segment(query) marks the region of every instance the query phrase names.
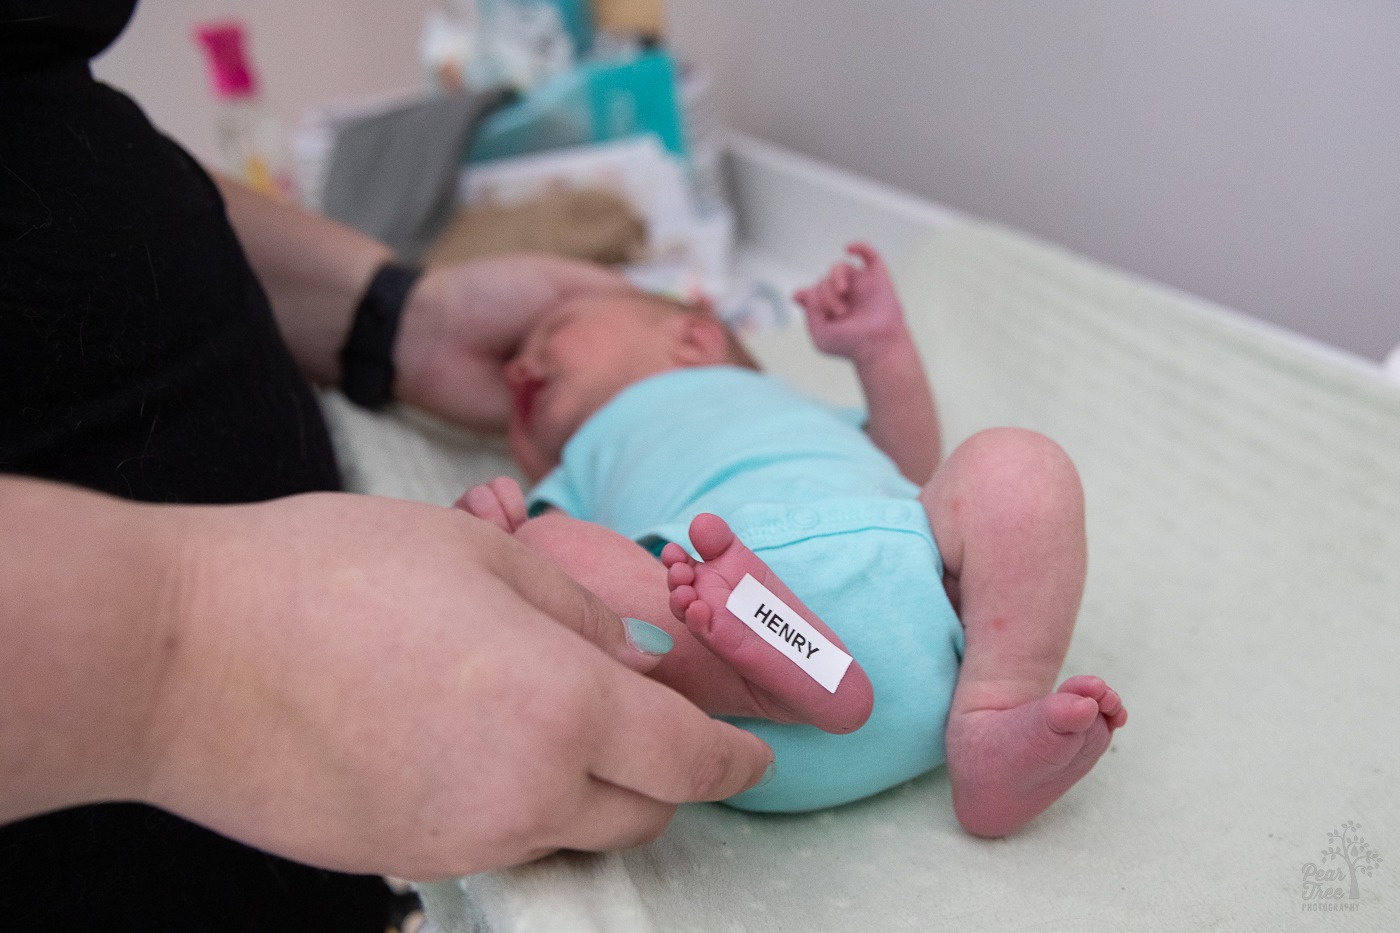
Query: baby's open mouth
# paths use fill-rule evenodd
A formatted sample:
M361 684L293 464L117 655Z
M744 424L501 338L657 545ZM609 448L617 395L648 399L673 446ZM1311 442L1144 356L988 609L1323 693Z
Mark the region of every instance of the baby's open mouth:
M515 383L512 387L515 415L518 424L526 430L530 427L535 403L539 393L546 386L546 380L533 377Z

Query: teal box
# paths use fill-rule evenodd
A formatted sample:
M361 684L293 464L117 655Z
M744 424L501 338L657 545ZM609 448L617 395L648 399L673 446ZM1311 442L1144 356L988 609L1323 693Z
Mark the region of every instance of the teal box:
M667 150L681 158L687 157L678 95L675 63L669 54L657 51L631 59L585 63L568 72L555 76L523 96L519 101L492 114L477 129L466 161L477 162L652 133L658 137Z

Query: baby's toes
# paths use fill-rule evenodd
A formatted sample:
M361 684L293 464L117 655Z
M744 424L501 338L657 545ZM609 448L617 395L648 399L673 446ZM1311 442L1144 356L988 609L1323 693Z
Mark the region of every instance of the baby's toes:
M695 633L705 633L709 631L714 618L714 610L704 599L696 598L687 606L683 620L689 630Z
M1094 700L1098 705L1099 712L1110 729L1120 728L1127 722L1127 713L1120 696L1099 677L1090 675L1079 675L1066 680L1059 688L1058 692L1073 694Z
M1062 735L1070 735L1084 732L1091 726L1100 713L1091 698L1063 690L1045 698L1042 702L1045 721L1051 732Z
M668 542L663 548L660 556L663 564L670 569L673 565L690 563L690 557L683 547L673 542Z
M672 590L668 603L670 610L675 618L686 626L693 634L704 635L708 633L714 617L713 609L696 591L692 586L684 585Z
M677 620L684 623L690 606L697 601L698 595L693 587L689 585L679 585L671 590L668 600L670 610Z
M1106 691L1105 698L1111 701L1106 704L1104 699L1100 701L1100 709L1108 725L1112 729L1120 728L1125 725L1128 718L1127 709L1123 706L1120 696L1111 688Z
M688 563L676 563L669 566L667 570L667 581L668 589L673 590L681 586L693 586L696 581L696 572L693 566Z
M1070 693L1089 698L1098 702L1108 688L1106 683L1099 677L1092 675L1078 675L1068 679L1061 684L1056 692L1061 693Z

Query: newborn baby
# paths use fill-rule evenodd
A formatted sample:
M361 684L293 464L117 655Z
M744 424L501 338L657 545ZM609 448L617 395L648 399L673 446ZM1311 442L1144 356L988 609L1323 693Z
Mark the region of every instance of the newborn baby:
M619 614L666 628L676 643L652 675L769 742L777 755L773 779L728 801L737 807L768 811L805 811L860 799L947 763L957 816L968 832L991 837L1013 832L1051 804L1093 766L1127 716L1117 694L1097 677L1075 676L1054 689L1078 609L1086 569L1082 493L1073 465L1052 441L1028 431L1001 428L972 436L940 464L939 426L933 399L888 272L874 251L857 243L820 283L796 293L818 349L853 361L870 409L864 431L851 417L764 375L709 308L687 306L638 292L601 293L567 300L538 324L506 369L516 403L509 430L512 453L535 486L527 502L515 482L504 478L469 490L457 504L548 555Z

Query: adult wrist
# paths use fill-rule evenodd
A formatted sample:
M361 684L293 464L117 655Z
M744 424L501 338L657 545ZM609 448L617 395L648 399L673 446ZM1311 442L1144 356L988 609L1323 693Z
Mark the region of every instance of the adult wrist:
M395 377L394 350L405 304L422 273L421 269L391 261L379 266L356 307L348 337L340 353L341 371L341 390L351 401L365 408L379 408L392 400Z
M0 821L102 799L140 799L148 774L154 711L174 642L168 627L180 549L178 530L162 520L172 507L130 504L89 491L42 481L0 478L0 511L10 527L27 529L23 547L13 547L0 564L0 634L0 709L0 743L16 754L12 768L0 768Z

